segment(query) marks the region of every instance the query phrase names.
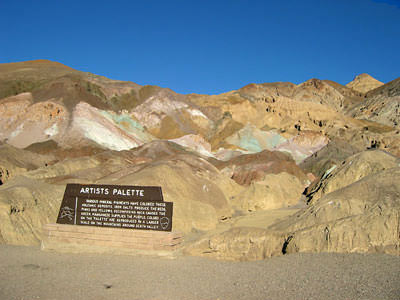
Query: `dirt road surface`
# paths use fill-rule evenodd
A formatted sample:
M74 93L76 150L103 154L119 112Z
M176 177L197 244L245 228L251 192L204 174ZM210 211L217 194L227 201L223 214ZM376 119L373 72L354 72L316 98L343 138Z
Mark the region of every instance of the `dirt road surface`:
M181 257L174 259L144 257L83 254L64 254L40 251L38 248L0 245L0 300L23 299L67 299L116 299L120 300L129 299L218 299L222 300L233 299L400 299L400 257L376 254L295 254L253 262L227 262L195 257Z

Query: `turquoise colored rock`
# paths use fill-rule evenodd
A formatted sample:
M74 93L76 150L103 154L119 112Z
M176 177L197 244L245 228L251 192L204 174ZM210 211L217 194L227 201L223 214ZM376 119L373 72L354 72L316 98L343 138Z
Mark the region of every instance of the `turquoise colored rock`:
M287 140L283 137L273 130L269 131L264 131L257 128L252 125L247 125L239 131L233 135L227 138L227 142L231 144L235 145L243 149L253 153L260 152L264 150L273 150L281 144L286 142Z
M115 114L105 111L101 111L101 114L106 118L112 122L122 130L129 134L130 135L134 136L143 142L148 142L154 139L152 135L145 131L144 127L138 122L130 117L129 115L123 113L121 114Z
M250 134L245 134L247 135L239 135L240 139L239 140L238 146L249 151L254 152L258 152L262 151L262 148L259 143L257 139Z

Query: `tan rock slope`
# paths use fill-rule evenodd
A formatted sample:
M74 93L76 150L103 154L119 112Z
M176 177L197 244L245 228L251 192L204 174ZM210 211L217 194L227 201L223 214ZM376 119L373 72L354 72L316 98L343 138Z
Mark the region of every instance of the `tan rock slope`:
M396 167L366 176L356 182L334 192L327 194L317 202L291 219L276 225L275 229L285 228L285 232L289 229L291 233L287 238L283 249L284 253L321 251L336 252L381 252L399 255L400 240L399 233L399 207L400 187L398 183L400 179L400 168Z
M0 144L0 185L4 184L10 179L20 174L22 174L30 170L33 170L54 163L55 157L51 155L42 155L34 153L20 149L18 149L6 144Z
M381 150L371 150L358 153L343 160L340 166L335 164L325 171L319 182L314 187L310 187L309 192L307 195L309 201L315 201L327 194L335 191L353 183L368 175L377 173L387 169L398 167L400 163L400 159L388 153Z
M400 168L397 163L395 167L387 169L383 168L375 173L371 172L363 178L363 164L366 169L371 169L371 164L367 161L360 163L360 157L354 157L347 163L353 162L359 165L355 168L359 173L361 179L351 182L342 181L342 186L311 203L306 207L299 210L291 209L292 214L276 211L268 216L274 221L266 224L260 223L254 227L243 226L234 226L204 236L185 248L187 254L233 260L255 260L288 253L301 252L380 252L400 255L399 217L400 201ZM381 163L390 166L394 158L381 154ZM343 163L337 174L349 172L349 166ZM335 177L320 179L328 181L327 185L335 185ZM374 153L361 153L360 156L369 156Z
M273 152L266 150L255 154L240 155L224 162L213 162L224 174L231 178L240 185L246 187L242 192L231 197L232 206L237 210L246 212L264 210L275 209L295 205L299 202L301 193L309 183L308 178L298 166L294 162L289 155L277 151Z

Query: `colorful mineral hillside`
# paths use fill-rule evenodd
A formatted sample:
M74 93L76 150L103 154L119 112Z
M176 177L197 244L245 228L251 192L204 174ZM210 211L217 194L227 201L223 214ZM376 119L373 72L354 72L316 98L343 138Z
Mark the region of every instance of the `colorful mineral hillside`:
M160 186L166 202L174 204L172 231L183 233L187 238L182 253L223 259L252 260L295 252L376 252L398 254L399 244L398 225L399 199L400 144L398 102L399 78L384 84L365 74L358 76L345 87L332 81L312 79L298 85L281 82L249 85L221 95L182 95L169 89L118 81L78 71L52 61L32 61L0 65L0 124L0 184L0 243L17 245L39 245L42 226L55 221L66 184L86 184L81 193L93 196L138 197L144 193L144 189L103 188L108 185Z

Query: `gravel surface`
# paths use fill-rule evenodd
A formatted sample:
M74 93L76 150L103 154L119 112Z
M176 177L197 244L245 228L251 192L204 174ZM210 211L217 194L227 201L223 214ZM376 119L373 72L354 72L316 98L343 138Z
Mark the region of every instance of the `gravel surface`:
M226 262L194 257L182 257L175 259L167 259L143 257L78 254L63 254L41 251L37 248L0 245L0 299L119 299L239 299L400 299L400 257L378 254L295 254L253 262Z

